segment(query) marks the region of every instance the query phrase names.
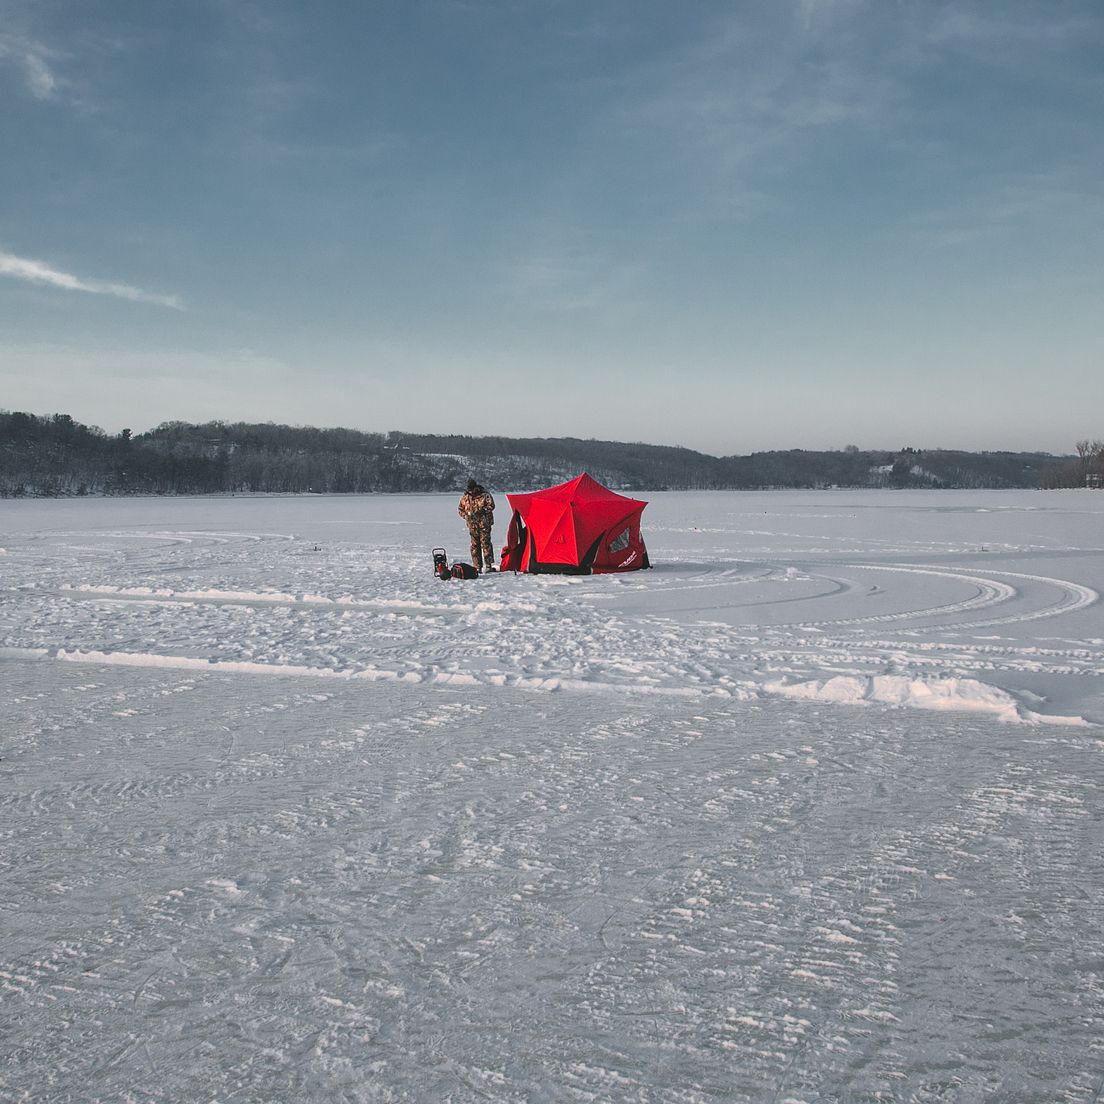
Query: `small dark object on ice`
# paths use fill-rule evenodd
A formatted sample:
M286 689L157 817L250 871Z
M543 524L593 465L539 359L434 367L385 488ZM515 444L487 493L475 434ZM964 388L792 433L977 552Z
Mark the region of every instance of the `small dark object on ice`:
M445 549L440 547L432 549L434 575L441 580L460 579L474 579L479 577L480 572L471 564L458 561L449 566Z
M432 550L433 564L433 570L435 575L442 580L447 580L451 578L451 574L447 559L446 550L440 546Z

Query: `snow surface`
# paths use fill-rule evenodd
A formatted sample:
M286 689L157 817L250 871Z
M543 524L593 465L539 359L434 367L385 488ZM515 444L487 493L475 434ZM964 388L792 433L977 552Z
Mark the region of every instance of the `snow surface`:
M452 496L27 501L0 503L0 932L0 1101L1094 1101L1104 1098L1104 808L1104 555L1104 495L1093 492L846 492L654 495L643 519L654 571L592 578L493 576L462 584L432 578L430 547L467 558Z

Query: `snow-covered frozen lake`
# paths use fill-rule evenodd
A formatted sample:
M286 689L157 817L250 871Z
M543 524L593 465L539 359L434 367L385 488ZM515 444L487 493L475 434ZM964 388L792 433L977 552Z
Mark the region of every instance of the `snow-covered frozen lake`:
M431 546L468 558L453 496L82 500L0 502L0 1101L197 1101L1085 1102L1104 1100L1104 497L1096 492L852 492L643 495L652 572L589 578L502 576L442 584L431 575Z

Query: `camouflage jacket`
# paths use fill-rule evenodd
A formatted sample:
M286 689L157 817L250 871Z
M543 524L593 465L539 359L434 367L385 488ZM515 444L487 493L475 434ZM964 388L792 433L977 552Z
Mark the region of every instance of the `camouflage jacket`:
M459 501L458 514L467 521L484 520L492 520L495 506L493 496L485 490L481 494L464 493Z

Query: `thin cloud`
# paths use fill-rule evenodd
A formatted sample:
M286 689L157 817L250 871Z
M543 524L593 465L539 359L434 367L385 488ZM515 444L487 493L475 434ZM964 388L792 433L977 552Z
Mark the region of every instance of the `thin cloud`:
M860 131L873 136L887 131L900 108L902 93L898 77L880 59L880 51L854 0L802 0L794 5L771 8L772 17L756 20L731 11L707 23L700 32L684 44L639 67L628 69L616 85L603 121L616 140L653 142L656 135L674 152L670 160L698 196L698 206L753 214L773 204L772 185L761 178L764 169L776 176L783 165L792 172L805 156L834 132ZM727 197L746 194L748 201L732 207Z
M608 258L580 249L555 247L535 252L507 268L502 290L520 300L552 312L621 311L634 309L634 290L641 276L640 268L631 264L616 264Z
M1018 12L972 11L968 8L947 8L933 19L928 34L929 41L937 45L947 44L991 48L1006 48L1013 45L1026 45L1036 50L1049 44L1059 46L1099 35L1099 22L1090 18L1058 18L1054 12L1041 13L1031 8Z
M1078 186L1076 179L1068 174L1025 174L1018 178L984 189L952 206L936 208L916 214L903 223L903 231L914 240L937 248L974 245L980 241L1004 238L1035 241L1033 234L1042 234L1051 242L1068 242L1071 235L1083 242L1092 240L1092 228L1100 226L1104 217L1104 200L1092 191Z
M53 268L41 261L20 257L0 251L0 274L30 283L68 290L107 295L131 301L149 303L178 310L184 310L183 301L177 296L152 293L130 285L105 281L87 280Z
M35 99L52 100L56 98L61 83L50 63L55 55L52 51L38 43L12 35L0 35L0 61L9 60L20 71L27 89Z

